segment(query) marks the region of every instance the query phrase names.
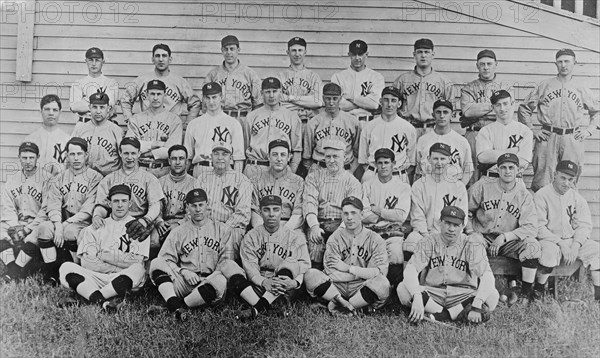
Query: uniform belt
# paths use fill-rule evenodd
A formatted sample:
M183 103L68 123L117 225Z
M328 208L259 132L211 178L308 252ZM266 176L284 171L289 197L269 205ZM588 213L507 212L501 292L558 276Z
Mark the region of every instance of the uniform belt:
M257 165L265 166L269 166L270 164L270 162L268 161L254 160L248 159L246 160L246 164Z
M246 117L249 112L250 111L244 110L226 110L223 112L227 114L230 116L238 118L239 117Z
M396 175L405 174L408 172L404 169L400 170L396 170L392 172L392 175ZM371 165L369 165L368 168L368 170L375 172L376 172L376 168Z
M194 164L195 165L205 166L208 167L212 167L212 163L209 161L200 161Z
M424 122L416 121L412 121L411 124L416 128L433 128L435 125L435 121L429 121L429 120Z
M162 168L168 166L168 163L166 162L149 162L139 161L138 163L140 167L143 167L151 169L155 169Z
M325 162L323 161L318 161L319 165L323 168L327 168L327 166ZM351 169L351 164L344 164L344 169L347 170Z
M572 134L575 130L575 128L564 128L546 125L542 125L542 129L545 130L546 130L559 135L563 135Z
M370 121L374 119L374 115L362 115L364 116L359 116L357 117L359 121Z

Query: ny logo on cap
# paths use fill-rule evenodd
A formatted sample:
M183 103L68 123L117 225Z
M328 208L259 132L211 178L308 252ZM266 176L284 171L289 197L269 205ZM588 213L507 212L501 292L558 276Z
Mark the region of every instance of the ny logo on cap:
M573 165L570 163L567 164L569 169L573 169Z
M361 46L361 43L357 43L354 45L358 48L362 47Z
M195 196L199 196L200 194L200 193L196 191L196 193L195 191L193 195Z
M495 93L494 91L494 96L496 96L500 95L500 91L496 91Z
M450 213L452 215L457 215L457 212L455 210L451 210Z
M207 89L210 89L208 90L212 89L212 85L211 84L207 84Z
M301 39L299 37L295 37L294 39L295 41L299 41Z
M91 51L92 53L96 53L96 49L92 49Z
M271 78L267 81L270 83L274 83L274 80L275 79Z
M154 80L153 83L154 85L158 85L158 81L156 80Z

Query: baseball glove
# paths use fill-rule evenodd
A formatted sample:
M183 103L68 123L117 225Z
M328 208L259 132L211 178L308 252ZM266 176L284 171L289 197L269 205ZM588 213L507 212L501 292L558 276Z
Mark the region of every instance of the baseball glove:
M458 316L456 320L458 321L462 321L466 323L469 323L468 316L469 312L472 311L480 313L482 318L481 323L489 321L491 317L490 311L486 308L485 304L482 309L474 307L470 304L468 304L461 312Z
M13 241L22 241L25 237L26 235L25 230L25 226L21 225L17 225L9 228L8 228L7 232L10 237Z
M146 227L140 223L138 219L134 219L126 224L126 232L129 237L133 240L137 241L142 242L148 238L153 229L153 225L149 223Z

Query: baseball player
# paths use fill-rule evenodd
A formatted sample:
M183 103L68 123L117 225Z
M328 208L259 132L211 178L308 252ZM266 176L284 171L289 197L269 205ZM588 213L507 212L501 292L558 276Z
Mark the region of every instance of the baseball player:
M123 165L120 169L106 176L99 184L92 219L92 227L97 230L105 225L105 218L109 215L110 203L109 188L118 184L124 184L131 188L129 215L137 219L127 224L127 233L132 240L145 241L149 236L160 213L161 201L165 198L159 180L151 174L139 168L138 161L140 153L141 144L136 138L126 137L120 142L119 151ZM156 242L151 242L151 252L155 255L159 249Z
M385 240L389 264L389 268L387 277L393 288L402 280L403 250L404 224L410 211L411 200L410 196L411 190L410 185L401 181L399 177L393 175L395 163L395 153L387 148L380 148L375 153L375 160L377 171L377 176L362 184L363 194L363 200L365 208L362 223L371 230L377 233Z
M490 257L503 256L520 260L522 269L522 281L521 292L524 297L531 301L539 298L533 290L533 285L540 256L540 244L536 238L537 232L537 221L535 205L531 194L524 185L518 185L516 177L519 170L519 158L514 153L507 153L500 156L497 161L497 165L500 175L497 180L479 179L469 190L469 219L472 220L473 239L484 242ZM516 285L510 283L511 287Z
M99 183L103 178L100 174L87 166L88 148L87 140L77 137L73 137L67 142L67 146L69 168L60 173L49 181L48 192L44 199L46 202L44 206L48 220L41 222L38 228L37 243L45 265L43 269L46 279L58 282L58 270L62 262L58 257L57 249L71 252L73 258L77 258L77 241L80 231L91 224L91 217L96 197L96 193Z
M170 171L168 175L163 176L159 180L165 198L161 206L161 214L157 217L155 228L151 234L151 247L161 247L164 241L171 230L181 224L186 218L185 201L185 197L194 187L196 182L195 178L186 172L186 166L188 155L186 147L181 145L174 145L168 149L168 159ZM153 253L151 251L151 258Z
M157 257L150 264L149 275L166 303L166 307L178 320L185 321L188 317L184 308L193 308L209 305L220 301L225 295L227 280L219 270L218 266L226 260L231 253L229 239L228 230L223 223L209 219L207 193L201 189L191 189L185 197L185 209L190 218L180 226L173 229L169 234Z
M511 153L516 154L519 158L520 168L519 179L522 175L522 172L527 168L532 159L533 136L532 131L525 125L514 120L514 103L509 92L505 90L500 90L495 92L490 99L496 115L496 121L487 125L480 130L476 140L476 149L480 174L496 179L499 175L496 165L496 161L499 156L506 153Z
M307 241L313 268L323 268L323 254L325 250L325 245L329 237L341 224L342 212L341 201L348 196L362 197L362 189L359 181L351 174L344 170L344 152L346 148L346 143L339 140L331 139L323 144L327 169L310 172L306 179L303 196L303 214L308 227Z
M330 81L337 84L342 88L342 98L339 104L341 109L355 116L359 121L368 122L374 118L373 113L379 108L379 103L380 95L385 85L385 81L383 75L365 66L368 55L368 46L363 40L354 40L349 45L350 67L334 74Z
M393 173L399 176L403 182L407 183L411 182L414 171L416 156L417 132L413 126L397 114L398 109L402 102L399 91L394 86L389 86L382 89L380 102L382 110L381 115L365 125L361 133L359 151L359 163L364 167L364 174L362 178L363 183L368 181L374 177L376 168L374 154L379 148L388 148L395 153L395 165Z
M42 193L46 188L46 181L37 165L39 157L39 147L33 142L23 142L19 147L19 158L21 166L21 170L8 176L3 188L1 205L2 211L0 226L0 258L6 267L4 274L6 280L17 279L23 277L25 273L23 269L30 260L38 255L39 250L34 243L37 235L37 228L39 224L38 214L42 206Z
M297 230L302 237L306 239L303 231L302 231L304 220L302 213L302 199L304 188L304 180L300 177L292 172L288 165L290 157L290 148L289 143L285 140L277 139L269 143L269 157L270 165L269 170L261 174L249 177L253 185L251 223L253 228L256 228L263 224L263 219L261 213L259 204L262 198L267 195L276 195L282 200L281 217L282 225L293 230Z
M108 94L110 109L108 118L112 121L117 116L116 112L116 108L119 97L119 85L116 80L106 77L102 72L105 61L104 54L102 50L96 47L92 47L87 50L85 54L85 61L88 71L88 75L74 82L70 89L69 103L71 112L75 113L78 117L78 122L88 122L92 118L89 107L89 97L94 93L100 92Z
M397 292L401 304L410 308L409 321L418 322L426 316L431 319L462 321L474 323L484 322L490 320L490 313L495 310L499 299L499 294L495 287L495 280L484 249L478 241L472 240L462 233L466 214L460 207L448 206L441 210L440 222L441 232L432 234L418 243L415 253L406 266L404 273L404 281L398 285Z
M115 312L118 308L116 302L110 299L117 296L123 296L128 292L137 290L143 286L146 280L146 272L144 265L148 258L150 245L149 241L141 242L134 240L128 235L126 224L135 220L128 211L132 194L131 188L123 183L110 188L108 195L111 211L110 217L106 219L104 226L83 231L77 253L81 261L81 265L70 262L63 263L59 270L60 281L63 286L72 290L93 304L100 304L105 312ZM78 304L78 300L66 299L58 305L64 307Z
M433 112L432 107L434 102L441 99L449 101L453 101L453 83L445 76L433 69L432 64L435 54L433 42L429 39L424 38L417 40L414 44L414 50L413 54L416 64L413 70L402 74L394 81L394 87L398 88L401 96L404 100L400 108L400 115L414 126L417 130L417 136L419 137L434 127L435 123L432 117Z
M232 259L238 259L240 243L248 225L250 223L251 213L252 184L244 174L231 168L232 147L230 143L226 142L217 142L213 145L212 152L212 162L213 170L204 172L196 179L196 188L202 188L207 194L211 210L210 219L224 223L231 236L231 244L233 251Z
M154 65L154 70L150 73L139 76L133 82L126 85L125 91L121 98L121 105L123 113L127 123L131 120L133 113L133 104L139 100L141 112L143 112L150 107L150 100L148 93L147 84L153 80L159 80L163 82L166 88L163 106L167 112L172 112L181 118L186 109L188 113L186 117L190 120L197 117L201 108L201 103L200 99L194 92L188 81L177 75L171 73L170 65L172 61L171 50L169 46L161 43L154 46L152 50L152 61Z
M590 269L594 290L594 297L596 302L600 302L600 248L598 242L591 239L592 221L589 207L586 201L574 188L575 182L580 170L575 162L564 160L557 164L556 171L553 175L553 182L538 190L534 195L538 221L538 240L540 240L541 250L540 264L534 288L538 293L543 294L546 282L554 267L562 263L571 264L577 259L581 260L584 266Z
M108 95L101 93L94 93L89 98L92 120L81 124L75 127L71 136L85 139L88 143L88 163L91 168L99 172L104 176L118 169L120 165L120 159L118 151L119 144L123 136L123 130L117 125L107 120L110 110L109 99Z
M431 174L416 180L412 187L410 220L413 230L407 237L403 243L404 261L408 262L419 241L435 232L439 232L440 228L439 217L435 214L441 211L445 206L457 206L466 212L468 208L468 198L465 186L462 182L448 177L446 173L450 164L451 150L447 144L441 143L435 143L430 147L428 159L431 170Z
M40 156L37 164L42 170L55 175L64 169L64 163L66 159L66 144L70 136L57 125L61 114L62 105L59 97L53 94L48 94L43 97L40 102L40 106L43 123L42 126L32 133L25 137L24 142L31 142L36 144L40 150Z
M352 196L345 198L341 204L345 227L338 230L332 234L327 242L324 258L325 267L324 272L313 268L308 270L304 276L306 288L309 294L329 302L328 308L333 314L341 312L355 313L357 309L369 307L375 309L382 307L389 296L390 290L390 284L386 277L388 269L388 256L385 242L379 235L363 226L361 220L363 209L363 204L359 198Z
M334 139L339 140L345 143L344 169L354 173L358 166L357 160L359 147L360 127L358 119L354 116L346 112L340 110L340 105L342 90L340 86L334 83L328 83L323 88L323 102L325 105L325 110L311 119L307 124L304 134L303 145L303 164L310 172L326 167L323 144L329 140Z
M141 147L141 153L139 163L140 167L146 169L158 178L162 177L169 172L167 159L168 155L168 148L174 145L182 143L183 132L181 119L175 114L166 110L163 105L165 96L166 87L165 83L159 80L152 80L146 86L147 95L149 103L149 107L145 111L136 114L128 121L128 130L126 136L136 138L140 141Z
M437 100L433 106L433 114L435 121L435 125L432 131L426 133L418 139L416 149L417 175L421 176L426 175L431 172L427 158L429 149L434 143L443 143L449 146L452 154L447 171L448 180L455 178L462 181L466 186L469 182L472 174L471 148L467 140L451 128L450 124L453 108L450 102L443 100Z
M291 300L296 296L303 282L303 275L310 267L310 259L305 239L295 231L281 224L282 209L283 203L282 198L276 195L264 195L260 201L260 208L262 220L262 224L252 229L245 235L240 248L240 253L243 269L238 266L235 262L230 260L223 264L222 271L229 280L229 284L234 294L248 303L252 307L237 313L236 318L242 320L255 319L260 312L268 310L276 299L283 296Z
M247 176L252 176L256 173L261 173L267 170L269 166L269 144L272 140L279 139L285 140L289 142L292 153L290 160L290 169L295 173L301 160L302 152L302 131L301 122L296 112L291 111L280 105L281 91L281 84L280 80L274 77L270 77L263 80L261 87L261 93L265 105L249 113L246 119L248 126L248 142L246 142L246 166L244 172Z
M231 144L233 148L233 158L235 170L242 172L245 156L244 137L242 127L238 121L222 111L222 87L216 82L205 83L202 89L203 97L203 102L207 109L206 113L190 122L187 127L184 142L188 152L190 163L189 167L196 178L204 171L211 169L212 148L215 143L223 141Z
M533 163L534 173L531 189L535 192L553 181L552 173L557 163L562 160L570 160L578 164L579 171L583 168L584 140L592 135L593 130L600 128L600 108L598 97L578 79L573 79L573 70L577 63L574 51L570 49L561 49L556 54L556 65L558 72L557 76L542 82L536 86L519 107L518 112L519 121L533 130L531 116L536 108L538 121L542 126L541 130L534 131L535 143ZM588 124L586 116L586 111L590 118Z
M496 75L496 71L498 63L494 51L487 49L483 49L477 54L476 65L479 73L478 78L468 83L462 87L461 92L460 106L462 114L460 118L461 127L466 129L465 136L470 146L474 174L469 183L472 184L480 177L477 167L476 144L475 140L480 129L486 125L496 120L496 116L490 98L494 92L503 89L511 93L512 91L512 85L508 83L500 81Z
M243 128L247 129L247 125L244 120L250 111L259 107L262 103L262 98L260 93L261 83L260 78L254 70L241 63L238 57L240 50L240 46L238 38L232 35L227 35L221 41L221 49L224 59L223 63L215 67L206 75L204 83L216 82L220 85L223 91L223 109L226 114L238 119ZM247 143L247 137L244 142Z

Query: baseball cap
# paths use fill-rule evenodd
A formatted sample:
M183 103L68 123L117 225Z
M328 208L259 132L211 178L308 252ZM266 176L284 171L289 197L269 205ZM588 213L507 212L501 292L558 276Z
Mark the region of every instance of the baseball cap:
M477 60L478 60L485 57L491 58L495 60L496 60L496 56L493 50L485 49L481 51L480 51L477 56Z
M130 145L138 149L138 151L141 147L141 144L139 140L137 138L131 137L126 137L122 139L119 145L119 148L123 148L121 147L125 145Z
M273 205L282 206L282 200L280 196L274 195L266 195L260 199L260 203L259 203L261 208L266 206Z
M505 153L498 157L496 165L499 166L504 163L507 162L511 162L519 166L519 160L518 156L512 153Z
M567 160L562 160L557 164L556 171L558 171L571 176L577 176L577 174L579 169L577 164L571 161Z
M109 190L108 195L109 200L113 195L118 194L124 194L131 198L131 188L128 186L124 184L113 185Z
M159 80L151 80L153 81L149 81L147 85L147 91L155 89L166 91L166 87L165 83Z
M330 95L337 96L341 95L342 91L340 86L335 83L332 82L325 84L323 88L323 95Z
M396 88L393 86L386 86L382 91L381 97L382 97L387 94L393 95L399 99L401 98L400 91Z
M279 147L285 147L288 151L289 152L290 151L290 147L288 142L285 140L280 139L276 139L272 141L271 141L268 146L269 152L274 148Z
M491 103L494 104L499 100L502 99L507 98L511 98L511 96L509 92L505 90L497 90L499 91L495 91L490 98Z
M206 83L202 88L202 92L203 96L205 96L217 94L221 94L222 92L222 88L218 83L214 82L209 82L211 83Z
M218 141L213 144L212 149L213 152L217 150L224 150L230 153L232 153L232 146L230 143L223 141Z
M560 56L567 55L571 56L576 57L576 56L573 50L572 49L564 48L559 50L558 50L555 57L557 60Z
M202 189L197 188L191 190L186 194L185 201L187 204L192 203L204 201L207 201L207 196L206 192Z
M421 49L428 49L432 50L434 49L434 45L432 41L430 39L424 38L422 38L415 41L414 46L414 50Z
M323 149L328 149L328 148L332 149L341 150L345 150L346 148L346 144L340 140L336 139L328 139L323 141Z
M66 147L68 150L69 145L73 144L82 148L84 152L88 153L88 144L86 140L82 138L78 137L73 137L66 143Z
M268 77L263 80L261 87L262 90L269 89L279 89L281 88L281 84L280 80L274 77Z
M350 196L343 199L341 206L343 207L347 205L351 205L360 210L363 210L364 208L362 201L358 198L354 196Z
M393 151L391 149L387 148L379 148L381 149L377 149L374 154L375 161L376 161L380 158L388 158L392 160L392 161L395 160L395 155Z
M101 92L97 92L90 95L89 99L89 103L92 104L96 104L105 105L109 103L109 96L105 93Z
M430 156L432 152L435 152L440 153L447 156L451 156L451 150L450 146L444 143L439 142L432 144L429 150L429 152Z
M435 109L441 106L444 106L448 108L452 111L453 110L453 106L452 103L446 100L438 100L434 102L433 107L434 112L435 110Z
M152 54L154 54L156 50L161 49L167 52L170 57L171 55L171 51L170 47L167 44L161 43L154 45L152 50Z
M238 46L239 46L239 41L237 37L233 35L226 35L221 41L221 47L224 47L228 45L234 44Z
M359 40L355 40L350 43L349 48L349 52L352 54L362 55L368 51L368 46L365 41Z
M461 224L460 225L464 224L465 214L465 212L461 209L455 206L447 206L442 209L440 219L443 220L457 224Z
M307 45L306 41L302 38L298 37L294 37L288 41L288 48L292 47L294 45L300 45L304 47L307 47Z
M20 144L18 152L20 154L23 152L31 152L37 155L39 155L39 148L35 143L27 141Z
M86 59L97 58L104 59L104 55L102 50L96 47L91 47L86 51L85 56Z

